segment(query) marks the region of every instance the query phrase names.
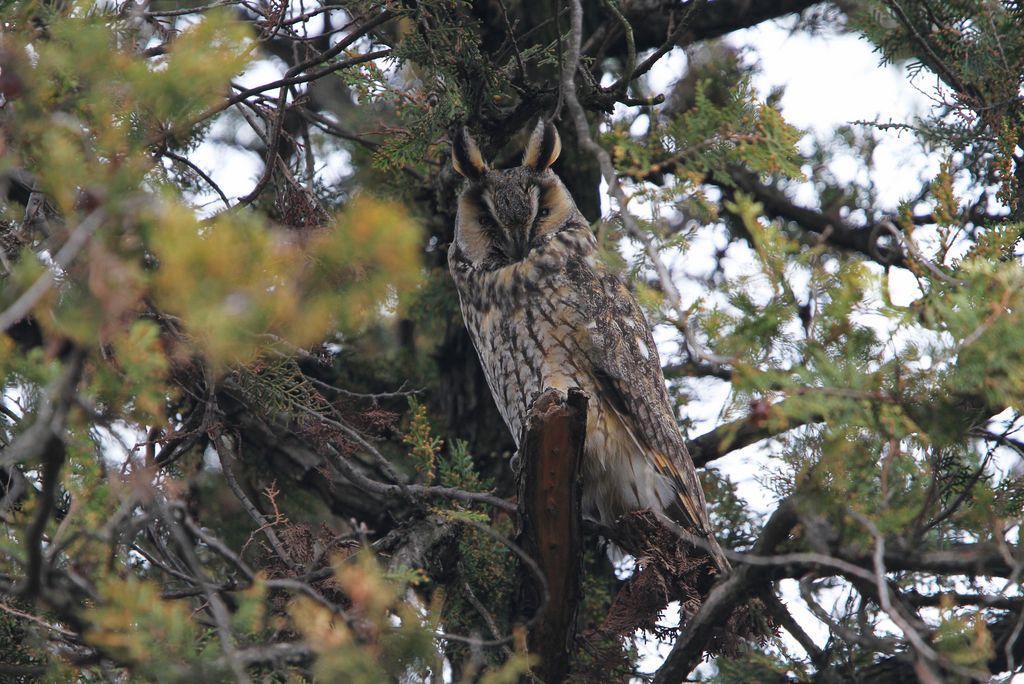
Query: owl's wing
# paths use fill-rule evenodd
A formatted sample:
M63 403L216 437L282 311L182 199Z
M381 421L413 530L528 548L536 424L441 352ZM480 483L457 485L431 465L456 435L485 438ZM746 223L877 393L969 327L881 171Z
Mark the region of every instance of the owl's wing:
M652 459L657 470L677 484L679 510L665 512L693 533L711 536L704 496L692 462L677 424L664 381L657 349L649 326L634 296L616 276L598 271L580 301L591 324L580 332L580 347L585 350L603 394L624 424L631 428L636 439L647 448L646 456Z

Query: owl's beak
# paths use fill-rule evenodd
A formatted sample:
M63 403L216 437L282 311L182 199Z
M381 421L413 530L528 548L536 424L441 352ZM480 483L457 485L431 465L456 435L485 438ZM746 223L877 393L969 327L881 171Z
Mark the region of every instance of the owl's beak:
M515 229L510 236L512 241L513 253L515 260L521 260L525 258L529 249L530 237L530 231L528 226L520 226Z

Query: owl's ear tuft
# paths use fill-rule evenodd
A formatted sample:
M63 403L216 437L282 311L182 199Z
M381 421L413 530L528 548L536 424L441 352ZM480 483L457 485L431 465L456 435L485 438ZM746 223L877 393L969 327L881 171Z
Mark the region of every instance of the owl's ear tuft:
M559 135L554 125L547 121L541 119L535 128L525 149L522 164L536 171L543 171L552 165L559 156L561 149L561 143Z
M452 152L452 161L454 169L461 175L471 180L477 180L489 170L476 143L470 135L465 126L459 128L454 137Z

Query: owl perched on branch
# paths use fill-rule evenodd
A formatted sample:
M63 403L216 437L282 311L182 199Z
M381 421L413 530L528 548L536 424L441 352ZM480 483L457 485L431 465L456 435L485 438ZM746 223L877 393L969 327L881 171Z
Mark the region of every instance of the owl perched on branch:
M550 168L560 153L561 142L554 126L541 120L531 136L519 167L505 170L491 169L465 128L453 140L453 166L468 181L458 201L455 239L449 250L449 264L460 298L462 311L497 406L517 445L534 395L549 387L564 391L578 386L590 395L583 466L583 509L585 514L610 527L624 513L647 508L663 514L689 532L704 538L720 571L729 567L712 535L701 486L672 412L653 336L637 302L621 280L598 259L596 239L563 183Z

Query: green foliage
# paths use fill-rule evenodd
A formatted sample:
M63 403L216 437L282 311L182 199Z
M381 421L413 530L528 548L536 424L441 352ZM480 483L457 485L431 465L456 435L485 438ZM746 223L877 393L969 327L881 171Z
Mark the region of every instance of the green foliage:
M420 336L425 342L438 344L444 339L444 322L460 315L458 296L447 268L433 268L426 273L418 288L410 293L404 308L412 320L417 324Z
M628 128L618 127L609 134L606 141L619 168L630 176L637 177L671 171L690 182L706 176L728 177L727 170L730 165L740 163L754 172L764 174L778 174L797 179L803 178L795 145L802 133L786 123L776 108L757 100L749 79L743 78L727 96L713 100L707 96L708 82L699 82L696 87L694 104L684 112L667 121L663 121L653 133L641 141L628 137Z
M153 174L152 145L187 148L205 132L192 122L216 105L229 79L243 68L253 46L245 28L223 13L209 13L175 39L166 56L154 61L139 60L128 48L129 39L102 12L54 16L48 40L31 44L37 59L4 64L5 75L17 75L26 88L12 101L17 113L7 133L7 159L37 176L42 188L71 227L96 230L85 262L35 307L38 318L51 334L67 336L79 342L108 344L117 357L111 368L100 367L93 388L115 410L124 405L132 418L158 418L166 389L153 381L165 375L171 358L189 352L160 338L158 326L137 319L152 301L178 321L179 329L216 366L253 360L275 340L306 347L333 330L359 331L375 318L381 302L409 290L418 280L419 231L405 211L367 196L352 201L327 229L302 244L267 225L258 215L237 210L200 222L193 209L169 192L147 192ZM43 267L27 249L14 276L6 281L0 300L5 305L40 277ZM6 50L13 56L26 49L15 32Z
M439 672L439 657L435 647L434 634L439 618L436 606L429 606L425 621L414 605L403 599L407 585L396 582L384 573L370 553L360 553L355 558L334 562L336 584L351 601L347 619L339 619L327 609L304 597L296 600L289 606L289 618L318 656L314 670L315 677L321 681L341 681L370 684L385 681L395 681L405 676ZM525 670L526 658L521 656L512 658L487 674L487 682L514 682ZM461 681L474 681L470 676Z
M412 673L426 673L438 666L433 634L438 624L437 607L430 607L425 620L403 597L408 587L407 578L399 581L394 573L386 573L368 552L334 562L334 584L349 600L343 616L303 595L289 602L284 613L268 614L267 588L261 577L251 588L237 595L237 604L231 621L236 633L257 636L270 627L300 634L315 655L314 674L321 681L389 682ZM129 666L140 681L181 682L198 674L210 682L231 676L223 659L216 659L216 637L211 630L198 625L185 604L161 599L156 586L130 577L125 580L109 579L103 584L98 603L84 614L91 626L87 634L88 641ZM487 675L494 681L512 681L524 668L526 660L518 656Z
M439 459L438 464L438 480L443 486L452 487L472 492L483 492L492 488L492 483L479 474L469 450L469 443L464 440L457 439L450 442L447 456Z
M466 636L475 634L493 636L491 625L506 626L511 632L512 600L517 584L518 562L507 546L471 525L463 525L458 541L459 565L457 572L458 579L446 593L441 615L443 623L450 633ZM466 660L469 654L468 645L457 642L449 642L447 654L459 661ZM500 661L500 652L489 651L483 654L489 667ZM495 524L496 531L507 536L512 530L507 519L504 524ZM480 606L484 607L489 615L482 614Z
M203 662L202 649L197 647L202 630L194 621L187 606L179 602L165 601L161 599L158 587L130 576L125 579L109 578L99 586L99 600L97 605L86 610L83 616L91 626L86 633L87 641L111 654L121 662L127 664L143 678L169 682L182 682L194 678L194 671L189 666ZM217 676L216 670L209 670L211 676Z
M0 614L0 651L3 655L3 663L16 666L21 665L27 666L46 663L48 659L44 648L45 644L29 635L27 627L18 619L17 613L26 611L30 608L26 606L11 605L5 602L3 610Z
M224 495L223 476L212 489L198 457L225 419L209 402L219 385L239 390L262 418L319 422L329 408L293 358L296 348L363 333L383 318L393 318L420 278L421 231L406 209L365 193L350 197L322 228L288 233L257 210L240 207L203 219L185 192L171 183L157 160L164 151L188 152L205 142L233 78L253 64L257 42L249 25L227 10L204 12L165 35L166 43L149 60L140 56L139 24L91 3L7 3L0 56L4 119L0 124L0 183L7 192L10 173L28 173L44 203L36 220L18 213L15 203L2 204L0 312L33 294L30 320L40 341L0 333L0 450L34 429L58 436L63 464L53 488L54 511L35 535L59 573L72 566L88 599L66 593L53 624L87 625L77 649L99 655L78 667L63 666L57 649L37 649L38 624L0 614L3 664L40 663L68 681L91 681L100 676L97 660L125 668L113 677L129 681L220 681L234 676L221 642L266 640L298 632L283 609L281 592L271 594L258 574L248 589L231 580L230 623L227 637L196 616L200 603L166 598L161 565L130 550L135 536L122 538L118 527L136 514L147 518L131 535L154 523L145 508L156 495L211 501ZM4 503L1 570L6 578L23 576L44 483L38 450L29 451L24 464L4 463L2 477L6 496L11 466L26 479L13 508ZM434 658L433 628L407 605L399 635L382 641L381 667L371 658L373 677ZM237 520L249 521L237 505L205 517L228 540L249 544ZM173 440L192 442L190 454L165 470L156 470L152 455ZM197 541L198 575L224 571L227 561ZM368 586L391 602L402 592L381 580ZM157 531L148 539L159 548L179 548ZM379 630L391 629L386 615L374 604ZM201 423L186 424L196 405L207 414ZM346 574L339 582L346 591L361 585ZM16 242L7 242L12 227L23 222ZM44 590L50 570L39 568Z
M212 13L183 33L159 64L136 59L125 39L101 12L85 13L69 11L49 24L48 40L31 42L36 57L31 64L19 61L15 66L26 88L14 102L16 115L12 138L18 143L12 150L20 164L38 176L44 189L62 214L69 218L79 213L75 192L86 189L113 212L129 209L121 204L135 192L153 164L147 148L167 133L197 136L203 130L186 125L220 98L225 83L244 67L251 45L245 29L226 12ZM13 33L8 47L14 55L25 50L21 41L30 39L30 34ZM26 3L15 23L31 22L32 3ZM189 145L188 136L175 140L181 146Z
M1017 143L1021 116L1017 98L1021 73L1024 68L1024 42L1020 12L1010 3L986 2L943 3L939 6L917 0L893 5L876 1L865 3L852 17L854 25L868 36L886 61L905 63L909 75L914 76L929 68L944 82L945 89L939 96L943 104L912 128L923 140L940 148L967 152L973 166L971 173L980 180L990 174L999 182L998 199L1012 210L1011 216L1019 221L1021 208L1021 189L1013 171L1013 148Z
M709 515L716 529L716 537L725 548L736 549L749 548L756 540L760 531L758 523L752 518L747 503L738 494L736 483L732 478L715 469L706 469L701 474L701 482L708 504Z
M427 415L427 407L417 402L414 397L410 397L409 405L411 413L410 424L403 439L404 443L410 447L409 453L420 480L428 483L433 481L436 473L437 457L443 445L443 439L431 435L431 428Z
M717 660L718 672L713 676L703 680L709 684L770 684L781 681L791 681L804 682L811 681L810 673L795 663L783 661L770 654L753 651L745 651L737 657L724 657Z
M313 385L309 378L303 375L294 359L282 356L259 361L247 366L237 368L232 374L241 394L255 407L270 417L287 416L299 422L326 413L326 401Z
M188 208L168 203L152 220L153 249L161 263L153 282L153 298L166 310L181 317L193 337L213 363L249 362L269 345L267 336L301 347L322 339L328 331L339 328L351 331L360 330L376 314L375 306L395 290L404 291L417 281L416 252L419 231L400 209L366 197L351 202L332 229L314 236L301 246L263 225L257 216L234 213L218 215L209 225L200 224Z
M399 600L403 587L387 582L372 556L363 553L354 562L335 563L335 580L352 602L350 612L359 622L339 620L327 609L306 598L299 598L290 605L289 613L296 626L319 657L314 670L315 676L323 681L346 681L369 684L396 679L409 668L417 671L433 660L433 633L421 623L412 606ZM391 623L394 616L397 626Z
M393 54L399 64L415 71L421 78L420 87L414 90L397 88L378 72L375 78L361 79L360 89L365 101L387 103L398 125L374 155L373 162L377 168L393 172L408 168L429 173L430 167L424 163L437 156L438 144L450 125L465 118L467 109L463 94L471 82L483 97L497 89L499 77L481 53L476 23L462 2L440 1L414 3L397 26L398 38Z
M968 614L956 615L951 609L947 609L936 630L936 648L956 664L968 668L984 668L987 661L993 656L995 646L993 638L987 628L984 620L976 614L972 616Z

